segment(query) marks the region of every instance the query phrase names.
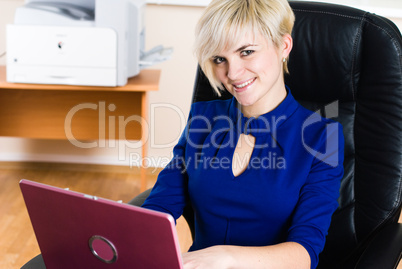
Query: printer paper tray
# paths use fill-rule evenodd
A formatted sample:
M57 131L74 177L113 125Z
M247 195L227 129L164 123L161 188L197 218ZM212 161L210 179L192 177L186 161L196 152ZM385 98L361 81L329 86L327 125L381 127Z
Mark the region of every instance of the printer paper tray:
M20 83L47 84L81 85L90 86L117 86L117 76L115 68L100 68L66 67L29 65L19 65L17 66L7 66L7 82Z

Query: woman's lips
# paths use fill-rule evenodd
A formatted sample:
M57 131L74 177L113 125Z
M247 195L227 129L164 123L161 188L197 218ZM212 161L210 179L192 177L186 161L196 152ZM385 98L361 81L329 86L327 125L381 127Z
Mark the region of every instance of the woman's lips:
M232 84L235 90L235 91L239 92L244 91L257 79L255 78L251 78L253 79L250 79L244 82L237 84Z

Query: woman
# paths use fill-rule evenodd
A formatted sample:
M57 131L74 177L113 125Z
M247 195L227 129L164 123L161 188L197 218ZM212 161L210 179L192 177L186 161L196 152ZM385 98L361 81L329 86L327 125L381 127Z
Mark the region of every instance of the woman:
M333 212L337 208L340 180L343 174L343 142L341 126L306 110L297 103L284 83L284 74L287 70L287 60L292 47L291 33L295 16L286 0L213 0L204 13L197 26L196 35L196 54L201 67L216 91L227 90L233 95L232 99L221 101L199 102L192 105L187 126L174 150L174 158L160 174L154 188L143 206L147 208L169 213L177 220L187 202L191 202L195 213L195 239L188 253L183 254L184 268L315 268L318 263L318 256L325 244L325 238Z

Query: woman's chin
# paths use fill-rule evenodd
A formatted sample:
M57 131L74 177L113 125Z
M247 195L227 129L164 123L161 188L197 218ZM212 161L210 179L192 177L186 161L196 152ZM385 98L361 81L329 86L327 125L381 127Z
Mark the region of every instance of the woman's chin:
M235 96L235 97L237 101L241 106L246 107L250 106L254 104L254 100L253 100L250 98L246 98L238 96Z

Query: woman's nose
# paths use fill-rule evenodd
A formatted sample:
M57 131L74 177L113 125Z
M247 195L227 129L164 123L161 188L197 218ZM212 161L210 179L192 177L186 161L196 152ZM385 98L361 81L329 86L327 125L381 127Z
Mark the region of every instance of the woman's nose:
M238 61L232 61L228 63L227 77L232 81L236 81L236 80L241 78L241 76L244 71L244 66Z

